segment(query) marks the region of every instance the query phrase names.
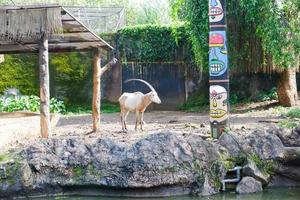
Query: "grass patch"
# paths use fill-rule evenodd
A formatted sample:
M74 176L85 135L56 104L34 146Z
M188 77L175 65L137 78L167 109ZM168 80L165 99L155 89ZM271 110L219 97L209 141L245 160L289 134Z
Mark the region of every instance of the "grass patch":
M279 121L278 126L282 128L287 128L292 129L297 127L299 123L300 122L295 121L297 120L290 119L287 119Z
M10 159L10 155L8 154L2 154L4 155L0 155L0 162L6 161Z
M261 172L266 175L273 175L276 167L276 162L272 160L264 160L260 158L257 154L251 154L249 157L249 159L253 161Z
M298 125L299 127L300 112L300 108L278 108L277 111L278 112L283 116L287 118L287 119L282 120L278 122L279 127L283 128L287 128L292 129L297 127Z
M70 104L72 105L67 105L66 109L66 113L67 115L78 114L91 114L92 112L92 106L88 104ZM101 113L113 113L120 112L119 104L118 103L114 103L106 101L102 101L104 102L101 102Z
M289 110L286 114L287 117L294 118L300 118L300 108L293 108Z

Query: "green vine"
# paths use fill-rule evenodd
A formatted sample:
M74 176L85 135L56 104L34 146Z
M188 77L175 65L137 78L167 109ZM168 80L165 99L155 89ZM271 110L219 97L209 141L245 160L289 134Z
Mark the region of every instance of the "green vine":
M246 71L251 71L266 66L281 67L298 66L299 58L298 53L300 49L300 0L271 1L269 0L242 0L238 1L232 0L227 0L226 8L227 12L228 32L227 31L230 59L230 67L242 68ZM189 38L192 44L194 56L197 64L203 66L207 66L208 58L208 8L209 0L171 0L172 10L172 15L175 20L179 20L186 21L188 26Z
M117 36L117 43L123 62L129 61L146 62L162 62L185 61L190 61L193 59L189 56L191 55L189 43L187 41L187 33L186 26L181 23L169 26L153 25L143 25L124 28L118 31Z

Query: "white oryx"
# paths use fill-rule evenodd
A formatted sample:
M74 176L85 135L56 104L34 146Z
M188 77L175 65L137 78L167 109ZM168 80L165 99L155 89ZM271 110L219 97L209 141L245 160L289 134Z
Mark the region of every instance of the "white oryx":
M147 82L143 80L139 79L129 79L124 82L126 83L132 81L139 81L146 84L151 90L151 92L144 94L140 92L138 92L130 93L126 92L121 95L119 99L121 113L120 111L120 114L122 126L122 130L123 132L127 132L126 119L129 113L130 112L134 112L136 113L136 117L135 130L137 130L138 122L140 125L140 129L143 130L143 118L144 112L149 105L153 102L158 104L162 103L157 93L153 87Z

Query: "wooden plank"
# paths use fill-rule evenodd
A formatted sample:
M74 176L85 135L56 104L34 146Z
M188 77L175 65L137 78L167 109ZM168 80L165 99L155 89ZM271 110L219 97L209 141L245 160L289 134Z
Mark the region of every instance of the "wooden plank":
M77 42L75 41L82 42L100 42L96 37L88 32L80 32L76 33L65 33L61 36L57 36L59 37L49 39L49 43L66 42Z
M64 33L73 32L90 32L87 30L79 24L78 23L77 21L62 21L63 31Z
M102 44L99 41L95 42L83 42L67 43L49 44L49 52L62 52L81 51L86 51L91 50L94 48L109 48L105 45L107 44ZM36 44L28 44L24 45L0 45L0 54L8 54L27 53L37 53L39 48L40 47Z
M93 65L93 92L92 109L93 127L93 132L99 132L100 122L100 113L101 89L100 91L101 87L100 88L101 80L100 81L101 74L101 55L99 50L97 49L94 50Z
M1 9L2 10L15 10L30 9L38 9L47 8L51 8L62 7L59 4L55 3L51 4L37 5L32 5L16 6L1 6L0 10Z
M40 88L40 116L41 134L42 138L48 138L51 133L50 114L50 99L49 78L49 66L48 45L48 41L47 36L43 36L43 37L39 45L39 68Z

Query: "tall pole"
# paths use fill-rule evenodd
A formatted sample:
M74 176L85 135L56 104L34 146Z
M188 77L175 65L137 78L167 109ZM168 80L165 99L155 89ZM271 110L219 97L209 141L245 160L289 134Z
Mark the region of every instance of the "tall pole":
M227 46L226 27L226 12L225 10L226 0L209 0L209 25L210 29L209 36L209 79L210 87L209 91L210 95L210 115L211 133L213 138L219 138L224 131L224 129L228 126L229 110L229 81L228 58Z
M93 132L99 132L100 122L100 113L101 93L101 55L99 49L95 49L94 51L93 64L93 93L92 108L93 128Z
M42 138L48 138L51 134L50 113L50 102L49 71L49 67L48 46L48 39L46 34L44 34L39 44L39 68L40 88L40 116L41 134Z

